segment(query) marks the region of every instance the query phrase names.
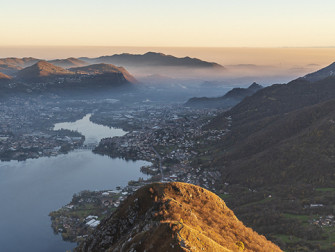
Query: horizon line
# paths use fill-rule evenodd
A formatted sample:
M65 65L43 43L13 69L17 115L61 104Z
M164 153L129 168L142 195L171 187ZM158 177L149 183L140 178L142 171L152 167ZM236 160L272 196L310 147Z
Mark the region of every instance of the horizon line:
M262 48L276 49L295 48L299 49L300 48L304 49L309 48L321 49L323 48L327 49L328 48L335 48L335 44L334 46L165 46L150 45L146 46L138 46L124 45L126 46L120 45L0 45L0 48L6 48L13 47L11 48L28 47L35 47L33 48L40 47L78 47L76 48L84 47L101 48L105 47L126 48L215 48L245 48L249 49L249 48L253 49Z

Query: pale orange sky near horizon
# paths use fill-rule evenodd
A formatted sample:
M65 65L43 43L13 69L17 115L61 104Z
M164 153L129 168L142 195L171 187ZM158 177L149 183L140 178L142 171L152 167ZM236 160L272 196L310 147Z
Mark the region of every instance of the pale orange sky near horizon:
M0 46L81 46L116 46L177 47L322 47L328 47L335 46L335 1L331 0L316 1L312 0L219 0L171 0L167 1L147 0L100 0L94 2L90 0L29 0L13 0L1 2L0 28L1 39Z
M0 28L0 57L34 57L46 59L87 56L94 57L119 53L144 53L148 51L160 52L181 57L189 56L220 63L225 66L239 64L271 65L277 68L300 68L313 64L323 67L335 61L335 0L329 0L252 0L171 0L167 1L147 0L100 0L94 2L90 0L29 0L13 0L1 2Z

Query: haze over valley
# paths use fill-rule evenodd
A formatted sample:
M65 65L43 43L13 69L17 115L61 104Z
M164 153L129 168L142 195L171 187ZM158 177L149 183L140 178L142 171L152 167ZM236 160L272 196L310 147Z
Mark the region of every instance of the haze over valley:
M113 251L117 252L234 251L259 252L288 251L334 252L335 247L335 66L334 1L271 1L173 0L73 1L12 0L3 2L1 8L0 79L0 252L63 252L67 251L88 252Z

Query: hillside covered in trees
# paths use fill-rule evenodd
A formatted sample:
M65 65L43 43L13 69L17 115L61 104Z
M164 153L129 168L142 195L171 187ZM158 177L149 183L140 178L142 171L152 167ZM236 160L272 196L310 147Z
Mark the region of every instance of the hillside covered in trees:
M215 143L211 148L212 158L206 163L201 162L204 167L216 167L222 172L222 189L225 193L223 197L239 218L259 232L267 235L283 248L289 251L333 251L333 246L335 229L333 224L324 224L320 219L334 215L335 200L333 199L335 188L335 174L334 169L335 155L335 79L332 75L323 79L314 81L304 78L300 78L289 83L267 87L248 97L230 110L216 117L205 127L213 129L221 129L226 126L228 120L231 125L230 130L222 140Z

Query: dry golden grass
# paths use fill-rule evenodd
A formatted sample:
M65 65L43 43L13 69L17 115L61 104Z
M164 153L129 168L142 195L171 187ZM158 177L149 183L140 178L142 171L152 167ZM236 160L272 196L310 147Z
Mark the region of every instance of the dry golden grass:
M150 186L149 192L156 201L161 201L162 205L158 214L162 223L169 223L172 230L176 237L183 246L185 251L281 251L279 247L267 240L265 237L258 234L251 229L244 226L242 222L238 220L234 214L218 196L200 187L184 183L169 183L167 184L157 183Z
M260 251L277 252L281 251L279 247L269 241L263 236L259 235L251 229L244 226L218 196L200 187L184 183L156 183L143 187L129 197L125 201L112 216L104 221L97 229L93 235L78 247L77 251L138 251L155 252L160 251L164 252L187 251L195 252L200 251L223 252L236 251Z

